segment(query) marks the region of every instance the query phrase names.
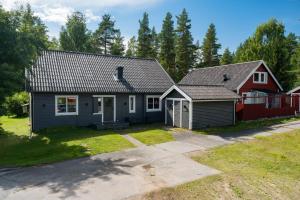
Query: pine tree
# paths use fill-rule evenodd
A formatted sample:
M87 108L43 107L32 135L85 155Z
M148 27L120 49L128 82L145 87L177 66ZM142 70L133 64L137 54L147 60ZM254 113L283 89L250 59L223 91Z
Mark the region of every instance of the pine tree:
M224 51L224 52L221 58L220 63L221 65L232 64L233 62L233 55L230 51L229 48L226 48Z
M219 65L219 60L220 54L219 56L218 51L221 47L221 45L216 41L218 40L216 36L216 29L214 24L210 24L207 32L203 41L202 47L203 61L203 66L214 66Z
M98 27L94 34L93 35L93 48L95 52L99 53L110 54L111 49L113 42L117 36L118 33L119 35L120 30L115 28L115 21L112 20L110 15L108 14L104 14L102 17L102 21L100 22Z
M149 27L149 21L148 14L145 12L142 20L139 20L140 27L138 33L138 37L137 52L137 56L140 57L147 58L151 57L151 43L152 39L151 35L151 31Z
M175 73L175 39L174 24L171 13L168 12L163 22L162 29L160 35L160 49L159 58L160 62L165 69L171 76L172 78L176 78Z
M116 36L111 46L111 50L110 51L111 55L116 55L123 56L124 54L125 47L123 42L124 42L123 36L122 38L120 31Z
M193 39L190 31L191 27L191 21L188 17L188 13L184 8L182 12L179 16L177 16L176 43L176 51L175 49L176 55L175 59L177 70L177 75L175 79L175 80L179 80L188 73L188 69L192 67L194 63L194 51L195 49L193 43Z
M62 27L62 29L60 33L60 39L59 37L61 47L63 50L74 51L86 51L86 46L89 39L89 32L86 26L86 21L85 17L82 13L78 12L74 12L71 16L69 16L67 20L66 27Z
M129 57L135 57L137 52L137 42L135 36L134 36L132 37L131 37L127 44L126 56Z
M159 49L159 37L157 33L156 32L155 27L153 27L151 31L151 52L150 57L152 58L156 58L158 57Z

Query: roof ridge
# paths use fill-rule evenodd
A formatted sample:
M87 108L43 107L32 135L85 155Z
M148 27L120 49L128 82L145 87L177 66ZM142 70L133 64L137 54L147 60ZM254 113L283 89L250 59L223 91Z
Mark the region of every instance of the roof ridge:
M130 59L147 60L156 61L156 59L154 58L147 58L133 57L123 56L115 55L103 54L87 52L74 51L58 50L43 50L43 52L53 52L68 53L79 54L92 55L96 56L111 57L121 58Z
M211 86L220 87L224 87L224 84L176 84L179 86Z
M224 67L233 65L237 65L250 63L257 62L265 62L262 60L253 60L255 61L251 61L243 62L235 63L224 65L213 66L205 67L196 68L191 72L203 69L214 68L220 67Z

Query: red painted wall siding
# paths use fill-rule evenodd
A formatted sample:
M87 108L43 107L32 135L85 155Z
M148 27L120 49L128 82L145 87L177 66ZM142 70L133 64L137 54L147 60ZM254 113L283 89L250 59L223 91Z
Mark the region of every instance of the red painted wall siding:
M268 76L268 80L267 84L261 84L253 83L253 75L250 77L240 89L239 91L239 95L240 95L244 92L248 92L252 90L259 89L263 89L270 90L274 92L276 92L280 91L280 89L277 85L275 81L273 79L269 73ZM263 64L255 71L260 72L267 72L267 70Z

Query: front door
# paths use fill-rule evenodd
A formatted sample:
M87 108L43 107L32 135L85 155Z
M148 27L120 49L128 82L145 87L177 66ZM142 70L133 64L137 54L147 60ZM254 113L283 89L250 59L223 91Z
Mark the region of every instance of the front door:
M112 97L103 97L103 121L106 122L113 122L114 120L114 98Z

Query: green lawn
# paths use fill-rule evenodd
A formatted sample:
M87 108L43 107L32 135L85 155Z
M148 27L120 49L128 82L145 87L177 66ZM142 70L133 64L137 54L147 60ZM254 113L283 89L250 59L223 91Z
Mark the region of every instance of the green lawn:
M220 135L225 133L233 133L245 130L256 129L257 129L273 125L286 123L289 122L300 120L300 117L293 117L289 118L279 118L265 119L250 121L240 121L235 124L237 125L221 127L214 128L210 128L199 130L194 130L195 133L206 134L216 134Z
M17 119L5 117L0 117L0 166L24 166L48 163L50 163L75 158L109 152L117 151L128 148L134 147L135 146L115 132L109 131L98 131L86 128L65 127L46 129L34 134L33 138L29 140L28 118L19 118Z
M195 156L193 159L201 163L217 169L223 172L219 175L212 176L172 188L163 189L146 195L146 199L157 199L155 200L168 199L178 200L187 199L265 199L299 199L300 193L300 130L292 132L268 137L260 137L255 140L250 141L217 148Z
M129 133L128 134L143 143L147 145L151 145L161 143L172 141L174 140L174 139L172 135L169 131L163 129L163 127L157 124L153 124L155 125L146 125L141 128L136 127L133 129L128 129L123 132Z

